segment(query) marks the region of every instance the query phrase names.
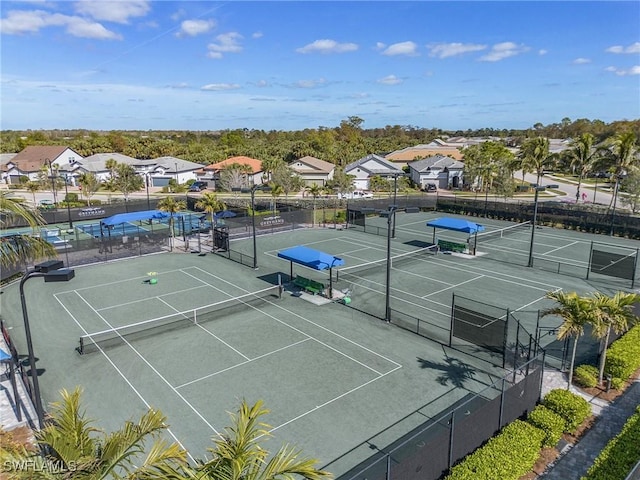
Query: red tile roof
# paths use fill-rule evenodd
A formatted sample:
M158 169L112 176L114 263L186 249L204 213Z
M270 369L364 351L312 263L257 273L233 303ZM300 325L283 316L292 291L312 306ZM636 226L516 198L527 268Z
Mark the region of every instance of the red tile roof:
M242 165L249 165L252 169L252 174L258 173L262 171L262 161L260 160L244 156L238 156L234 157L231 157L221 162L220 162L206 166L203 170L206 171L217 171L221 170L230 165L236 163Z

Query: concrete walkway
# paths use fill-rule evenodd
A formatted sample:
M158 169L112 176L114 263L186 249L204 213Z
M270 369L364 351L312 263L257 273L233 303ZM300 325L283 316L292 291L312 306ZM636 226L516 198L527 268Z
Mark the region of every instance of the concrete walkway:
M622 427L640 404L640 380L636 379L621 396L609 403L597 398L591 398L580 391L572 387L571 391L579 394L585 398L591 403L593 413L598 417L593 427L572 447L568 446L561 452L561 456L551 465L547 471L537 478L547 480L578 480L584 476L606 444L619 433ZM553 388L566 388L566 377L560 372L552 371L546 373L543 382L543 395Z

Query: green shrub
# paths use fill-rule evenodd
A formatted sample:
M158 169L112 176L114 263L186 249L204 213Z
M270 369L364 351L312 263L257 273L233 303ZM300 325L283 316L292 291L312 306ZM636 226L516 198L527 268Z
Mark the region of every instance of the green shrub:
M516 480L531 470L539 456L539 452L545 435L543 431L521 420L515 420L489 441L452 468L445 480Z
M616 390L622 390L624 387L626 381L623 379L614 377L611 381L611 387Z
M615 378L625 379L629 379L634 372L640 367L640 325L636 325L627 332L620 338L611 344L607 351L605 372L611 375Z
M566 422L566 431L570 433L575 431L578 426L591 415L591 407L587 401L582 397L567 390L561 389L556 389L549 392L544 398L542 404L563 418Z
M79 197L77 193L69 193L65 195L64 202L73 203L79 202L78 201L78 199Z
M597 367L590 365L581 365L575 368L573 378L576 384L580 386L590 388L595 387L598 383L598 377L599 373Z
M583 480L598 480L621 479L626 478L629 473L634 466L640 459L640 406L636 408L636 413L629 418L618 435L612 439L608 443L595 460Z
M527 422L540 429L545 433L545 437L543 441L543 446L552 447L557 444L566 428L566 422L562 417L543 405L539 405L528 415Z

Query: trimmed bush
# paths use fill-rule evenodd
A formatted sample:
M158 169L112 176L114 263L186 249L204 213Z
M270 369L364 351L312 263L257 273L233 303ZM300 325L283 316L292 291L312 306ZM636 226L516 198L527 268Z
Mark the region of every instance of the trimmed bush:
M625 380L620 378L615 378L614 376L611 381L611 387L616 390L621 390L623 389L625 384Z
M484 445L468 456L453 468L445 480L516 480L531 470L538 458L545 434L542 430L520 420L516 420L503 428L498 435L492 438Z
M611 344L607 351L605 370L606 373L612 375L614 378L629 379L634 372L640 367L640 325L636 325L628 331L620 338Z
M539 405L528 415L527 422L540 429L545 433L545 437L543 441L543 446L552 447L557 444L566 428L566 422L562 417L543 405Z
M595 460L583 480L598 480L621 479L626 478L629 473L634 466L640 459L640 407L637 406L636 413L629 418L618 435L612 439L608 443Z
M595 387L598 383L598 377L599 373L597 367L590 365L581 365L575 368L574 373L573 379L576 384L580 386L590 388Z
M542 404L563 418L566 422L566 432L570 433L574 432L579 425L591 415L591 407L587 401L582 397L567 390L561 389L556 389L549 392L544 398Z

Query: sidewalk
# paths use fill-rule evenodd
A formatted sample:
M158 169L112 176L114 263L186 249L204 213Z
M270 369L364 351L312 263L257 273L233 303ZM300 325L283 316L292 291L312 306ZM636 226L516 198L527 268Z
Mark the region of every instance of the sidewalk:
M606 444L619 433L623 425L632 414L640 403L640 379L636 379L623 394L610 403L586 395L574 387L570 388L572 392L580 394L591 404L593 413L598 417L593 427L573 447L567 446L561 453L555 463L550 465L548 471L537 477L546 480L578 480L584 476ZM550 371L545 374L543 381L543 396L550 390L556 388L566 388L566 376L560 372Z

